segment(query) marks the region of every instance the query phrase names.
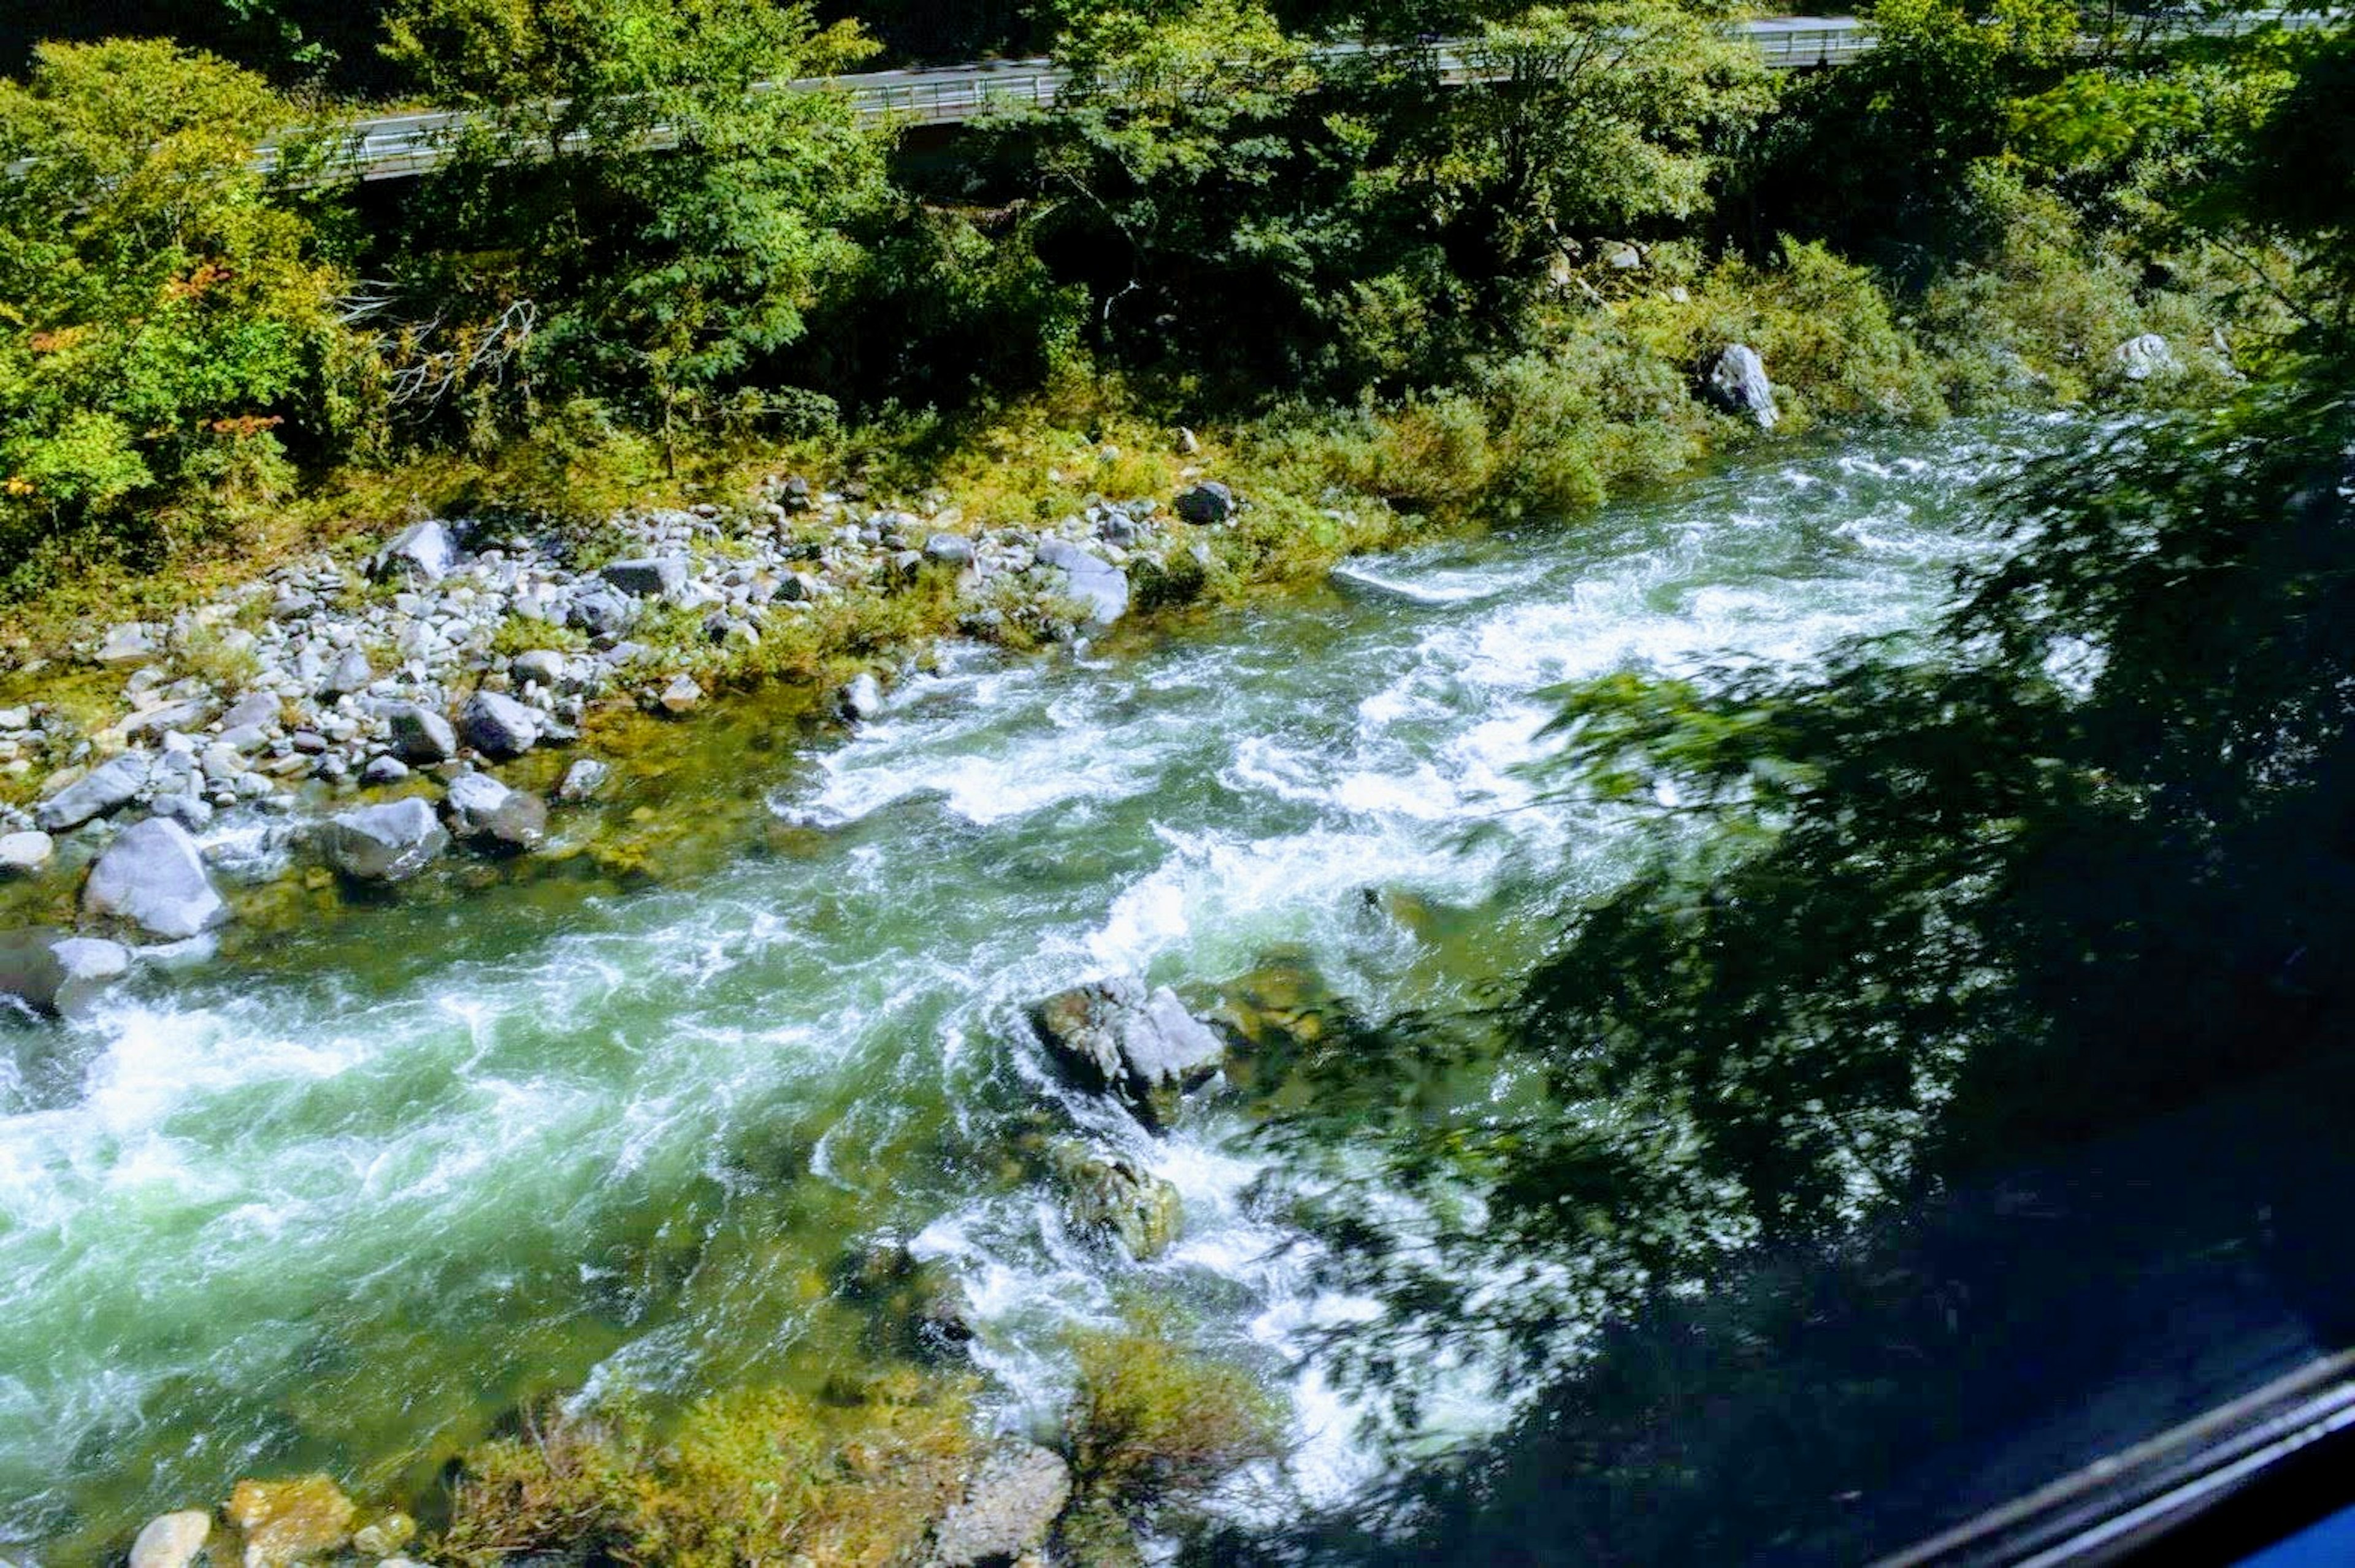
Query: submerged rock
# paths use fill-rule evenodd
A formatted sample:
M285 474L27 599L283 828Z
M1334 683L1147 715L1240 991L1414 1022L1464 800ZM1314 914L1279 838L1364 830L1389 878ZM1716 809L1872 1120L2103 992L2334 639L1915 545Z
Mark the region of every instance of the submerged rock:
M1728 411L1749 414L1762 430L1773 430L1779 419L1772 386L1758 353L1747 345L1734 344L1722 350L1708 374L1706 387L1712 400Z
M1092 983L1052 997L1031 1009L1030 1020L1048 1051L1082 1086L1095 1092L1117 1093L1148 1125L1164 1126L1174 1117L1183 1093L1211 1078L1224 1059L1224 1046L1217 1035L1188 1013L1175 993L1166 987L1148 993L1141 978L1125 975Z
M293 1479L265 1482L246 1479L238 1483L225 1509L229 1520L243 1534L243 1568L281 1568L338 1550L349 1541L357 1508L329 1476L315 1475Z
M132 967L133 955L123 944L109 940L77 936L57 930L39 928L0 934L0 996L13 997L38 1013L69 1019L81 1016Z
M185 1510L159 1516L143 1528L134 1541L128 1558L128 1568L188 1568L204 1547L212 1528L211 1514L202 1510Z
M559 803L573 804L588 800L600 793L610 778L612 770L608 764L598 759L583 757L576 760L568 766L556 789L556 798Z
M357 880L392 882L415 875L446 848L450 839L425 799L412 797L344 813L329 820L320 835L321 849L337 870Z
M1183 1228L1183 1200L1175 1187L1124 1155L1097 1149L1075 1140L1062 1140L1050 1153L1053 1172L1064 1191L1067 1212L1077 1228L1118 1243L1140 1263L1162 1255L1178 1239Z
M195 840L177 822L153 816L130 827L99 858L83 890L82 909L91 917L123 920L149 933L170 941L193 936L229 918L228 907L212 885Z
M1035 1444L1010 1439L993 1449L977 1467L964 1494L934 1527L932 1562L939 1568L975 1568L1012 1562L1041 1546L1071 1499L1072 1484L1069 1466L1059 1454Z

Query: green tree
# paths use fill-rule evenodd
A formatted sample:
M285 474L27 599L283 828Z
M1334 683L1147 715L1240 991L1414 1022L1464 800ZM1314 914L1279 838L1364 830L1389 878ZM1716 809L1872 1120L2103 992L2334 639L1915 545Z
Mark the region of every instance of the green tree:
M390 53L442 102L478 107L418 199L383 340L400 404L413 412L461 406L496 430L547 399L608 399L662 432L709 415L770 357L802 336L811 310L860 260L857 229L885 200L884 138L861 125L844 95L767 90L771 84L840 70L869 51L853 27L816 29L805 7L713 0L574 0L549 5L509 0L408 0L392 16Z
M288 124L292 112L258 77L156 41L44 47L27 83L0 82L0 161L17 164L0 220L0 558L30 573L35 547L107 529L115 542L159 543L155 508L197 486L271 486L285 478L282 429L318 437L326 420L323 382L337 356L336 272L319 260L309 224L272 193L251 156L256 142Z

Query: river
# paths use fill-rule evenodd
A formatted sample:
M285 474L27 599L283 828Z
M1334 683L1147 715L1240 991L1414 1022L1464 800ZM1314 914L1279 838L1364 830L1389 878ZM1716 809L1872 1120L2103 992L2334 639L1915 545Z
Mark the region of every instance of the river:
M1801 662L1841 636L1915 625L1946 598L1954 568L1990 549L1976 486L2055 436L2025 423L1965 424L1777 452L1575 521L1353 563L1319 592L1078 658L1015 659L966 648L899 687L879 721L822 744L737 745L757 713L680 744L732 746L709 796L648 797L655 812L730 811L727 852L644 887L517 876L309 922L139 990L72 1028L0 1021L0 1550L43 1563L85 1561L158 1510L217 1501L238 1476L330 1467L363 1496L398 1495L522 1398L588 1386L684 1391L747 1377L811 1378L859 1350L858 1314L830 1298L829 1272L858 1243L888 1233L953 1264L976 1308L977 1355L1009 1424L1051 1410L1062 1374L1058 1336L1138 1289L1187 1300L1204 1337L1291 1382L1302 1444L1295 1479L1328 1498L1366 1472L1348 1407L1288 1359L1311 1324L1359 1307L1319 1296L1305 1255L1249 1195L1267 1157L1216 1103L1160 1140L1063 1089L1018 1024L1024 1003L1092 976L1134 969L1200 1002L1273 958L1305 964L1369 1014L1470 998L1535 951L1558 900L1614 874L1608 819L1530 804L1548 686L1632 665L1684 670L1722 656ZM1151 1265L1111 1262L1071 1235L1050 1199L1002 1169L1004 1140L1042 1111L1134 1151L1185 1195L1185 1239Z

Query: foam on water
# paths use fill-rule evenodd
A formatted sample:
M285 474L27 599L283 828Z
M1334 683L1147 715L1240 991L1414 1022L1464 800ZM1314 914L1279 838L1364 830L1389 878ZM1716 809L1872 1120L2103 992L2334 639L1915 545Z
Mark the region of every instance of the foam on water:
M363 1467L400 1448L475 1430L503 1402L581 1385L676 1388L768 1365L819 1328L803 1285L858 1239L890 1231L959 1269L1010 1424L1045 1416L1063 1388L1068 1326L1112 1319L1126 1275L1188 1296L1209 1334L1291 1379L1301 1441L1289 1482L1329 1499L1374 1472L1355 1405L1300 1357L1317 1328L1374 1309L1318 1285L1314 1250L1249 1198L1268 1157L1214 1109L1163 1139L1062 1086L1013 1022L1029 999L1120 969L1204 988L1282 952L1304 952L1374 1015L1433 995L1425 942L1367 895L1397 892L1507 923L1542 912L1516 869L1542 868L1555 889L1611 876L1613 836L1596 814L1529 809L1552 684L1630 667L1690 672L1723 658L1805 662L1841 637L1913 624L1943 598L1949 570L1982 549L1958 497L2019 432L1949 432L1725 475L1564 529L1352 564L1340 591L1133 657L1018 662L961 647L798 777L760 781L780 817L820 831L686 888L585 902L535 935L502 930L496 890L460 921L418 921L389 940L357 915L318 974L251 976L217 965L155 983L75 1029L0 1026L0 1545L134 1525L143 1514L219 1496L243 1468ZM1037 1187L986 1176L1012 1119L1042 1102L1178 1185L1188 1213L1183 1242L1147 1268L1107 1259ZM1498 1408L1471 1379L1433 1391L1445 1422L1472 1430ZM80 1083L68 1103L34 1102L37 1067ZM1509 966L1502 938L1475 957Z

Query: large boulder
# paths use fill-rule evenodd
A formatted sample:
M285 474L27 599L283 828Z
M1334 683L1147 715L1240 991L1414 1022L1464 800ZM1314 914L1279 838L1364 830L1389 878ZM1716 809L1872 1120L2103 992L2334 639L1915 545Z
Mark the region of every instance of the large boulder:
M1186 522L1199 526L1213 526L1228 520L1236 509L1235 496L1228 486L1218 482L1205 482L1179 494L1174 503L1177 513Z
M459 731L465 742L495 760L508 760L522 754L535 745L540 735L539 718L529 706L498 692L478 691L469 698L460 715Z
M414 796L340 814L325 823L319 838L322 852L337 870L357 881L397 882L419 872L447 848L450 838L426 801Z
M412 765L430 764L455 757L459 741L454 728L441 712L414 702L399 704L385 714L394 753L402 763Z
M623 593L636 598L676 597L684 590L689 575L689 562L683 557L666 556L618 560L606 565L599 574L603 581Z
M1722 350L1707 374L1705 387L1712 400L1729 412L1748 414L1763 431L1774 429L1779 419L1772 386L1758 353L1747 345L1734 344Z
M1130 593L1126 574L1103 559L1066 539L1049 539L1037 546L1036 556L1040 564L1064 571L1069 595L1087 608L1091 625L1106 626L1119 620L1128 608Z
M376 554L369 562L370 575L380 581L396 579L428 584L437 582L457 566L460 552L451 528L441 520L427 520L410 526Z
M129 803L148 782L151 763L144 753L125 752L112 759L37 805L34 813L37 827L50 833L63 832L111 813Z
M76 936L58 930L39 928L0 933L0 996L13 997L36 1012L69 1019L80 1016L132 967L132 955L124 945L109 940Z
M1062 1140L1051 1151L1052 1168L1064 1192L1066 1212L1080 1231L1119 1244L1139 1262L1147 1262L1166 1252L1178 1239L1183 1228L1183 1201L1176 1188L1128 1157L1093 1147L1075 1140Z
M1166 987L1148 992L1141 978L1124 975L1084 985L1049 998L1034 1007L1029 1019L1047 1050L1083 1089L1118 1094L1148 1125L1164 1126L1174 1117L1183 1093L1209 1080L1220 1066L1225 1050L1218 1035L1188 1013L1175 993Z
M1060 1456L1039 1445L1010 1439L993 1449L978 1466L964 1494L934 1527L932 1563L939 1568L975 1568L1014 1562L1041 1546L1071 1499L1072 1485L1069 1467Z
M99 858L82 891L83 912L94 918L123 921L168 942L193 936L229 918L229 909L212 884L195 840L179 823L154 816L126 829Z
M485 773L470 773L452 781L443 805L452 830L462 839L493 852L519 853L538 848L546 840L547 807L538 796L508 786Z

